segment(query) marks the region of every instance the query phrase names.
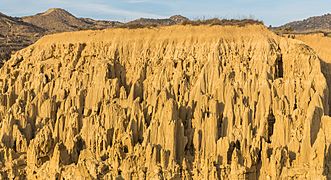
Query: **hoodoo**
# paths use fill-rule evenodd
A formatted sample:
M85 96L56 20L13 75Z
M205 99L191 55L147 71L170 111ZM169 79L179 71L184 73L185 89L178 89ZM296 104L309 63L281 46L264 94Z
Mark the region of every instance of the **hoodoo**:
M154 28L132 29L118 29L62 33L44 37L34 44L16 53L0 70L0 177L5 178L24 177L30 179L64 178L69 179L110 179L114 178L135 179L192 179L268 179L289 178L300 179L307 178L316 179L330 178L331 156L330 158L331 122L329 104L329 91L326 79L321 68L321 60L312 49L300 41L280 37L259 25L248 25L244 27L230 26L192 26L188 25Z

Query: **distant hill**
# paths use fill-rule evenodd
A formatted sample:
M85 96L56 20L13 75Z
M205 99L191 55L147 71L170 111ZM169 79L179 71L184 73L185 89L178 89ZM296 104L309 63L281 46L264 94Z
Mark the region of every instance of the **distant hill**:
M172 25L179 24L190 21L189 19L183 16L179 15L175 15L168 18L162 19L158 19L142 18L134 20L129 22L124 25L125 26L131 27L132 26L137 27L142 26L140 27L151 26L167 26Z
M45 12L37 14L32 16L22 17L23 21L45 29L49 32L60 32L73 31L91 29L103 29L112 27L121 23L117 22L107 21L99 21L91 19L78 18L73 15L65 10L63 9L57 8L54 8L50 9Z
M305 19L300 21L296 21L288 23L277 28L275 29L280 30L284 30L290 32L304 33L311 32L321 31L326 32L331 32L331 14L327 14L320 16L316 16Z
M117 21L112 21L100 20L96 20L89 18L78 18L85 23L89 24L88 29L106 29L108 28L121 26L124 23Z
M23 22L20 18L16 18L8 16L4 14L0 13L0 32L2 35L14 33L16 34L19 33L31 33L40 32L44 31L40 28L31 24Z
M24 22L19 18L16 18L5 15L1 13L0 14L0 63L2 63L2 59L8 59L12 51L15 51L23 48L29 45L34 42L38 39L45 33L45 29L35 26L35 25Z

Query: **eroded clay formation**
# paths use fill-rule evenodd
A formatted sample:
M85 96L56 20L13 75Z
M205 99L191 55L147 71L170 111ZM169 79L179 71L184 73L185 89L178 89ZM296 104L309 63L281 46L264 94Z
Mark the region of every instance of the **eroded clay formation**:
M330 176L331 159L330 161L331 121L329 114L329 91L326 79L321 70L321 61L312 49L300 41L279 37L262 26L232 27L209 26L173 26L153 29L120 29L66 33L44 37L35 44L16 53L0 70L0 105L1 133L0 168L2 178L25 177L29 179L63 178L68 179L149 179L153 178L160 179L217 179L316 178L325 179Z

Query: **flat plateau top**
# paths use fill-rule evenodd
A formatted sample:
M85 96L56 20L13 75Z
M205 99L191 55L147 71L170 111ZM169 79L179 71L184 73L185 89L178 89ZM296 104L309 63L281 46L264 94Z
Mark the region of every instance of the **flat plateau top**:
M37 44L44 43L48 44L51 43L66 43L89 42L94 42L99 41L103 42L112 41L112 42L117 41L140 40L138 39L150 40L175 39L185 39L189 38L206 39L213 39L219 37L225 38L248 37L256 38L261 37L265 37L276 38L277 36L265 27L261 25L248 25L243 27L233 26L211 26L205 25L197 26L185 25L187 26L179 25L170 26L155 28L146 28L134 29L118 28L102 30L93 30L73 32L69 32L50 35L44 37L37 42Z

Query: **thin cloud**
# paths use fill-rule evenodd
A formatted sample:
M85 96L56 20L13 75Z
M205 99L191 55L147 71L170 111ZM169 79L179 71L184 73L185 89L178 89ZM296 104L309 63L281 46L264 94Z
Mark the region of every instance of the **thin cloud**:
M123 0L124 2L129 3L143 3L150 2L150 0Z
M133 11L117 8L113 7L109 5L99 4L94 4L90 3L88 4L83 4L73 6L76 7L81 10L85 11L102 13L108 15L113 15L129 17L135 18L138 17L145 17L158 18L162 18L163 16L157 14L151 13L141 12L137 11Z
M165 5L168 4L166 5L170 5L177 2L184 1L182 0L121 0L122 2L134 4L141 3L149 3L158 4L163 5L161 4Z
M75 9L84 12L102 14L106 16L110 16L108 18L112 18L111 16L124 17L130 19L131 19L142 17L159 18L163 18L165 17L158 14L138 11L127 10L125 9L119 8L106 4L99 3L81 2L80 3L74 2L70 2L62 0L50 0L53 2L57 4L61 4L67 8L71 9ZM133 0L136 1L140 1L138 0Z

